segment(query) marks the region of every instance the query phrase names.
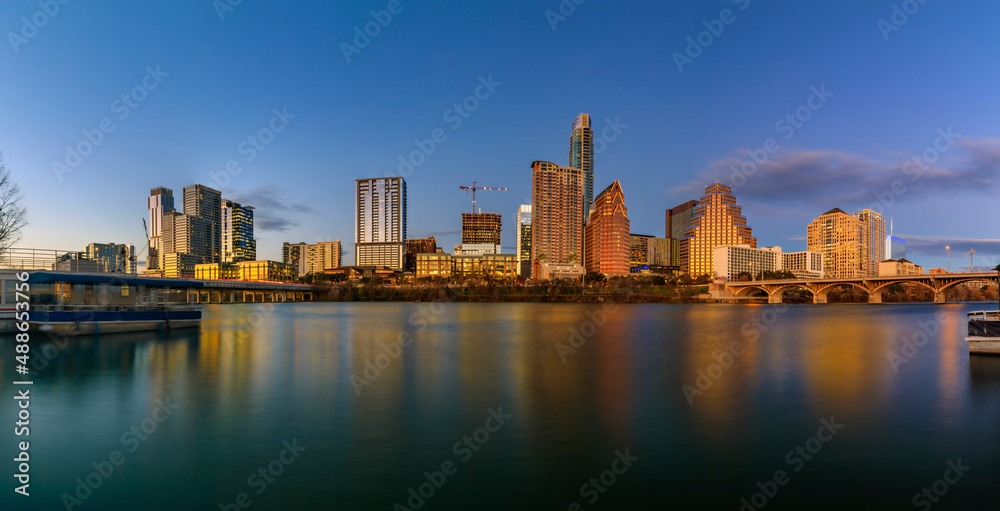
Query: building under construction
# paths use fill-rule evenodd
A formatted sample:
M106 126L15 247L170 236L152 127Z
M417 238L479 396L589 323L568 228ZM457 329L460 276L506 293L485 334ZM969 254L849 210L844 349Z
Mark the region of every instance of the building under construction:
M501 215L493 213L462 213L462 244L476 244L501 245Z

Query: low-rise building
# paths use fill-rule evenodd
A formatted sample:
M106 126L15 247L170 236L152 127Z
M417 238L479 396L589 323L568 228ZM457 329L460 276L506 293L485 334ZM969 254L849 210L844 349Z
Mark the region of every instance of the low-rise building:
M739 275L746 273L753 276L766 272L790 272L797 278L823 278L823 254L807 251L787 253L783 253L781 248L776 246L772 247L754 248L749 245L739 245L724 245L716 247L713 251L713 268L719 278L730 281L738 280Z
M891 259L884 260L879 263L879 276L894 276L917 275L924 275L924 268L909 261L904 258L899 260Z
M517 276L518 264L517 254L494 254L472 255L462 254L458 255L441 253L417 254L416 271L416 277L443 277L448 278L453 276L474 277L487 275L500 278L510 278Z
M574 263L561 263L539 262L536 261L536 271L532 273L538 275L538 279L543 280L566 279L573 279L581 277L585 275L585 270L582 265Z

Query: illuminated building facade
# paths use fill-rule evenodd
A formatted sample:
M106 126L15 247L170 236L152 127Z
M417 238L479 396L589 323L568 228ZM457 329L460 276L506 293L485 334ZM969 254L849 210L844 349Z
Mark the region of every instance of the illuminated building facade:
M172 190L164 187L158 187L150 190L150 195L147 199L147 204L149 215L148 235L149 239L147 251L147 262L146 267L147 271L158 271L160 267L159 257L161 253L162 215L175 211Z
M189 216L201 218L204 222L191 223L192 230L189 234L191 240L189 253L202 257L205 263L221 262L222 256L221 229L222 203L221 192L199 184L187 186L183 190L183 203L184 213Z
M251 261L256 260L256 243L254 237L254 216L253 207L245 207L230 200L223 200L221 213L222 231L222 262L228 262Z
M752 237L752 230L746 223L746 219L742 214L741 207L736 204L736 200L729 185L716 183L706 187L706 194L693 209L689 223L680 242L679 254L681 271L695 277L706 275L713 276L714 252L715 247L723 245L748 245L755 248L758 241Z
M580 114L574 121L572 125L571 140L569 158L569 167L582 170L582 188L583 194L582 219L584 223L588 220L590 208L594 198L594 156L593 133L589 114Z
M631 235L630 234L630 222L628 218L622 189L619 181L615 181L598 195L592 205L589 220L586 225L586 250L584 264L587 271L599 273L609 276L629 274L629 264Z
M855 278L878 275L880 262L883 258L885 250L885 223L883 217L876 212L866 209L851 216L837 207L817 217L807 228L807 250L823 254L825 276L829 278Z
M516 252L519 262L518 274L527 277L531 277L531 270L532 266L531 262L532 224L531 226L532 206L530 205L521 205L516 216Z
M416 271L416 255L424 253L437 253L437 247L436 239L432 237L419 239L410 239L406 241L406 258L404 271L412 273Z
M405 263L407 227L406 214L407 209L405 180L401 177L356 179L356 220L355 243L355 266L366 266L386 267L399 271L403 270Z
M582 169L561 167L553 163L535 160L532 164L532 204L531 237L532 261L540 259L544 262L559 263L578 263L583 254L583 173Z
M499 253L501 242L501 215L493 213L462 213L462 245L491 245L497 247L493 250L487 250L487 252L494 253Z
M684 237L684 233L688 226L693 213L694 208L698 205L698 201L692 200L681 204L673 208L666 210L666 220L665 237L679 240Z

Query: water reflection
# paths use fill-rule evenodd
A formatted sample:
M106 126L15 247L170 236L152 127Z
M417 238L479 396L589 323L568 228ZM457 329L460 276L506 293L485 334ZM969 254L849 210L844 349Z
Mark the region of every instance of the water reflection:
M481 427L489 409L500 407L514 417L482 447L432 503L439 508L564 508L576 498L580 485L605 468L614 450L632 448L643 460L599 504L607 509L634 507L641 499L669 492L681 503L688 499L704 507L733 505L759 477L782 467L784 452L814 432L820 417L835 415L850 423L850 429L783 493L789 501L825 495L830 505L848 502L828 487L829 477L869 495L912 495L913 478L938 471L941 460L965 455L985 477L999 469L994 420L1000 416L1000 357L969 357L964 339L964 305L804 306L621 305L609 312L599 304L244 304L207 306L201 329L75 338L61 346L40 340L34 348L53 357L38 366L37 438L40 509L60 507L59 496L99 458L118 446L122 431L148 417L158 399L173 398L182 407L87 505L97 509L134 509L127 503L152 494L147 509L215 508L247 489L246 476L276 456L281 441L296 437L310 447L287 475L254 500L256 508L319 507L335 501L347 509L391 508L427 470L453 457L452 444ZM890 361L928 320L941 326L897 368ZM990 492L972 474L950 498L957 505ZM0 385L8 396L13 340L0 340ZM1 401L0 415L11 416L11 403ZM573 352L561 358L558 345L573 346ZM683 386L698 388L690 403ZM2 443L0 456L7 456L12 442Z

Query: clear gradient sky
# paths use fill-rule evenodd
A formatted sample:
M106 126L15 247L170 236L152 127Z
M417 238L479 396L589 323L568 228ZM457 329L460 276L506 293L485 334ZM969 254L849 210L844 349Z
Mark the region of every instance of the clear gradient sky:
M1000 148L1000 34L997 2L895 1L583 1L400 1L401 8L358 53L343 50L389 0L301 1L246 0L229 10L227 0L68 2L50 17L37 0L11 0L0 6L0 25L7 45L0 45L0 150L25 196L30 223L19 246L80 251L89 242L128 242L144 247L142 225L149 188L163 185L176 191L194 182L214 186L231 160L241 169L221 186L224 195L257 208L258 258L281 260L281 243L342 239L346 264L353 262L353 180L397 171L400 159L440 128L446 137L407 178L410 238L434 235L448 252L459 241L460 213L471 209L471 200L457 187L475 182L511 190L476 194L482 210L504 214L504 245L514 249L513 214L530 196L530 163L537 159L567 164L571 121L582 111L592 115L600 139L606 120L620 125L595 160L595 194L616 179L621 180L634 233L664 235L664 209L699 196L711 181L733 182L731 166L749 158L746 150L776 149L735 191L759 244L803 250L807 222L834 207L854 212L884 197L897 234L908 241L910 259L927 267L944 266L944 244L952 244L952 269L968 266L968 248L976 248L976 266L1000 263L996 226ZM105 119L106 133L91 153L59 179L52 163L67 164L67 145L76 146ZM275 109L295 117L273 122L281 131L253 157L241 144L271 124ZM458 123L454 109L490 77L500 84ZM723 28L700 53L686 38ZM934 161L911 161L937 143L942 152ZM797 127L781 119L807 104ZM141 101L121 102L121 94L136 90ZM809 101L815 87L833 95ZM35 32L22 18L46 21ZM691 58L679 71L675 52ZM950 128L957 140L937 139Z

